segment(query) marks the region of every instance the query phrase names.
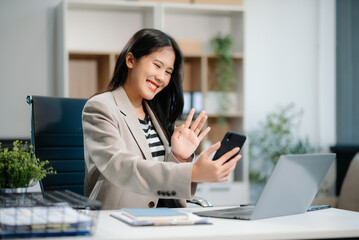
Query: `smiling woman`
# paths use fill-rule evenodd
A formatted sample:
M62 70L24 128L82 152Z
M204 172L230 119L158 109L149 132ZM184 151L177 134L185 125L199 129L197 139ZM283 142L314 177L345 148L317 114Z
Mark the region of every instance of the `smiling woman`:
M173 66L175 61L175 54L172 47L163 47L163 48L149 55L143 57L137 60L135 58L131 52L126 56L126 64L128 68L128 73L127 80L124 87L136 112L140 119L144 119L145 115L142 106L142 99L152 100L156 94L160 92L169 84L173 70Z
M194 110L192 109L183 125L175 128L175 122L182 113L183 105L182 75L183 61L182 54L177 44L172 37L158 30L152 29L144 29L139 31L130 39L117 60L114 75L109 85L108 91L96 95L88 100L83 111L83 126L86 170L85 181L85 195L93 199L102 201L104 209L131 208L141 208L161 206L174 207L182 207L186 205L185 200L193 198L196 190L197 182L218 182L227 181L237 162L240 158L240 154L224 165L226 161L238 152L238 148L231 150L216 161L210 160L210 155L220 147L220 143L216 143L200 154L197 160L193 163L194 152L205 135L209 132L210 128L203 129L207 118L206 114L202 111L193 122Z

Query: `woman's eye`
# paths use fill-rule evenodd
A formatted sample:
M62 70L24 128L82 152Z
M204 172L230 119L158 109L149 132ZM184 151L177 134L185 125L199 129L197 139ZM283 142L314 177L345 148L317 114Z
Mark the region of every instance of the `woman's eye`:
M172 74L172 72L168 71L165 72L170 75Z
M160 65L156 64L153 64L158 68L160 68Z

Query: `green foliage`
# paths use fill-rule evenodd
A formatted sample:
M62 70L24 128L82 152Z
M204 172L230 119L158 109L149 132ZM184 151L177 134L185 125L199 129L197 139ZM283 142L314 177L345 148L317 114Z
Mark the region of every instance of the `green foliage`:
M249 168L249 178L251 183L262 183L266 182L272 171L280 156L286 154L301 154L313 152L316 150L309 142L308 138L303 139L299 139L296 133L296 129L299 125L300 121L299 120L303 113L303 111L296 111L294 104L290 104L284 107L280 107L278 111L270 113L266 116L265 122L260 124L260 127L249 134L249 161L250 159Z
M0 188L16 188L29 187L35 185L37 181L42 179L48 174L56 174L52 167L46 168L45 169L45 165L48 164L48 161L41 161L35 157L33 150L33 146L31 144L28 148L26 141L24 145L21 141L14 141L12 150L5 148L3 149L0 142Z
M230 36L221 37L219 34L218 36L214 37L210 42L212 46L217 57L215 64L215 70L217 85L217 91L226 92L235 90L236 85L236 75L234 69L234 63L232 51L233 51L234 39ZM221 94L218 100L219 104L219 108L221 109L220 115L217 120L217 122L222 128L226 128L228 124L227 119L223 115L227 112L230 105L229 99L227 94Z
M211 40L211 44L214 49L215 54L218 58L216 61L215 67L216 79L218 83L217 88L218 91L230 91L234 89L236 81L236 77L234 69L234 62L233 57L232 50L234 43L234 39L230 36L220 37L222 36L216 36Z

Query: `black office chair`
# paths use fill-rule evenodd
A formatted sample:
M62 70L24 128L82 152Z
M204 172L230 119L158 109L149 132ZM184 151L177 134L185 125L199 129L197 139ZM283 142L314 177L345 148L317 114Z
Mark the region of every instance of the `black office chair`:
M47 175L41 182L41 186L43 191L60 190L68 190L83 195L84 193L84 187L85 165L84 160L83 137L82 124L81 119L82 111L87 99L63 98L39 96L33 96L29 95L26 99L31 108L31 143L34 147L35 155L41 161L48 160L50 165L58 174Z

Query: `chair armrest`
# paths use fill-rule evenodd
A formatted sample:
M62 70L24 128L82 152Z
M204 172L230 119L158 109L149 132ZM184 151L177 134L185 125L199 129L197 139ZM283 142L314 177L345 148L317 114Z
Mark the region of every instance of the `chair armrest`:
M187 200L187 203L190 203L201 206L202 207L213 207L213 205L207 200L206 200L203 198L196 196L191 200Z

